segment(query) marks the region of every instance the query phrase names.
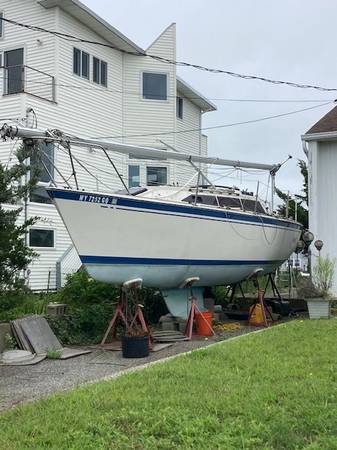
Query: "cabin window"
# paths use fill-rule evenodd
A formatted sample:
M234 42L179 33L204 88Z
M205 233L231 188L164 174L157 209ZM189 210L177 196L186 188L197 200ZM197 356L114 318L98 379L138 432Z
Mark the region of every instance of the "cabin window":
M129 188L138 187L140 184L140 166L138 165L129 165L128 168L128 186Z
M1 19L4 17L4 13L2 12L0 12L0 38L2 38L4 33L4 21ZM2 65L1 63L0 65Z
M106 87L107 87L107 63L99 59L100 58L93 57L93 80L95 83L100 84Z
M183 98L178 96L176 98L176 117L180 119L183 119Z
M241 203L239 198L231 197L218 197L218 200L221 207L234 208L242 208Z
M215 196L205 195L198 195L196 201L196 203L212 206L217 206L218 204ZM189 196L182 200L183 201L193 204L195 203L195 195L189 195Z
M34 247L53 248L54 246L54 230L33 228L29 230L29 245L30 247Z
M143 98L151 100L167 100L167 75L158 73L150 73L144 72L142 75L142 80Z
M35 152L30 159L30 163L32 175L37 176L38 180L38 184L32 191L30 195L30 201L40 203L52 203L46 191L45 187L54 177L54 143L45 143L39 147L41 148Z
M90 56L88 53L81 50L77 48L73 48L73 73L84 78L89 79L90 69Z
M246 211L255 212L255 208L256 208L256 212L261 214L265 213L265 212L260 202L257 202L257 205L256 202L256 201L252 199L242 199L243 209ZM255 207L255 203L256 205Z
M167 183L167 168L165 167L147 167L147 185L150 186L166 185Z

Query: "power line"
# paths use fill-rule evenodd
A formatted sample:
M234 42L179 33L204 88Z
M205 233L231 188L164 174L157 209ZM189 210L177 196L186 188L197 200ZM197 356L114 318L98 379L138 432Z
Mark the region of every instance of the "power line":
M250 120L219 125L206 127L188 129L186 130L171 131L154 133L140 134L127 135L111 136L97 136L91 138L93 139L118 139L138 137L158 136L167 135L171 135L182 134L192 132L197 132L225 128L242 125L254 123L292 115L314 109L322 107L334 102L326 102L326 103L310 107L288 112L264 117Z
M125 95L133 95L137 96L142 95L140 91L117 90L104 87L87 86L63 83L37 81L37 80L26 80L25 81L26 85L34 84L37 85L75 89L105 93L107 92ZM230 102L240 102L263 103L322 103L332 101L328 99L249 99L237 98L215 97L213 98L207 97L207 100ZM13 81L23 82L24 80L22 77L16 77L10 76L10 80ZM182 98L189 100L193 100L200 99L200 97L185 96ZM167 94L167 98L175 98L180 95L171 95ZM8 81L9 77L0 76L0 79ZM0 66L0 69L7 69L10 67ZM85 83L89 81L81 79Z
M138 51L130 51L105 43L80 38L76 36L56 31L49 30L42 27L22 23L3 17L0 20L10 23L13 25L29 29L35 31L47 33L73 42L82 43L86 43L96 45L113 49L129 55L138 56L145 56L161 62L178 66L194 68L195 69L212 73L224 74L236 78L248 80L254 80L277 85L284 85L297 88L306 89L313 89L321 91L330 92L337 91L337 88L330 88L317 85L307 84L281 80L273 79L262 76L243 74L227 70L208 67L183 61L178 61L163 57Z

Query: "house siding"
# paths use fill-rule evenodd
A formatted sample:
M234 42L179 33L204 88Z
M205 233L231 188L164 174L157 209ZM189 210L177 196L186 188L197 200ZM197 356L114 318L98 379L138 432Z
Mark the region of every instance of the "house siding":
M337 249L334 230L337 230L337 212L335 207L334 209L337 187L337 182L335 174L337 165L337 142L325 142L309 141L308 146L309 150L308 154L309 192L309 229L314 235L315 239L321 239L324 244L322 251L322 255L329 255L330 258L337 259ZM312 266L314 267L317 261L318 253L314 246L311 246L312 258ZM337 294L337 280L335 276L333 290Z

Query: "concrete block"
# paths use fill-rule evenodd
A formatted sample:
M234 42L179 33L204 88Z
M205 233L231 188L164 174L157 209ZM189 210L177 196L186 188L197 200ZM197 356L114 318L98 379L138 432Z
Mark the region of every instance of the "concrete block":
M161 323L161 329L164 331L176 331L178 330L177 323L172 321L169 322L167 321Z
M47 315L54 316L61 316L65 314L67 305L66 304L54 303L49 303L46 308L46 311Z
M187 321L185 320L180 320L178 323L178 330L182 333L184 333L186 326Z

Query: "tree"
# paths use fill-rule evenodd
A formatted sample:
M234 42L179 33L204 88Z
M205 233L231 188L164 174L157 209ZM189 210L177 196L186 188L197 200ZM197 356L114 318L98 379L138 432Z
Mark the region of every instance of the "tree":
M295 218L295 201L297 204L297 219L303 226L306 230L308 227L308 172L307 165L305 161L299 159L297 166L299 167L301 175L303 176L303 183L302 194L296 194L294 198L289 198L288 214L290 218L291 217ZM287 204L287 199L288 195L280 190L276 188L276 193L283 203L278 206L278 213L285 218L286 214Z
M36 147L21 144L16 151L16 156L17 162L9 168L0 163L0 292L16 289L22 287L24 283L22 279L22 272L27 266L37 255L32 249L28 247L25 238L28 232L28 228L34 224L37 218L24 219L21 215L24 204L33 188L35 187L38 180L38 170L34 170L29 178L30 166L26 163L27 159L31 157L34 151L38 151Z

